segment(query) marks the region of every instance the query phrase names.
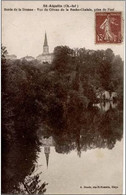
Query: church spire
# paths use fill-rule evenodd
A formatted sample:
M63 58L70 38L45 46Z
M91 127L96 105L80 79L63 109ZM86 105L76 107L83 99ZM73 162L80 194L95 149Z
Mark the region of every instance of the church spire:
M45 36L43 48L43 54L49 54L49 48L47 38L46 32L45 31Z
M48 46L47 38L46 31L45 34L44 46Z

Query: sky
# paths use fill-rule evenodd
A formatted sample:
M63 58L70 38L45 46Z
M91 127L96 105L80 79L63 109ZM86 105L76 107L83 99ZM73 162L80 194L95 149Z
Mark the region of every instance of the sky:
M122 14L124 14L123 10L124 10L124 1L106 1L100 2L88 1L90 2L84 1L67 1L67 5L77 5L81 8L90 8L94 11L50 11L46 12L40 11L4 11L4 8L8 9L10 8L14 9L15 8L27 8L37 10L37 8L42 9L44 4L62 5L66 5L66 2L62 1L27 1L2 1L2 45L6 46L9 54L15 54L19 58L29 55L35 57L42 53L45 33L46 30L48 40L49 48L50 52L53 52L54 47L61 45L66 45L72 48L79 48L84 47L87 49L95 49L93 50L111 48L117 56L119 54L123 59L124 55L124 43L118 44L95 44L95 14L94 9L100 8L98 9L109 8L114 9L114 11L122 11Z

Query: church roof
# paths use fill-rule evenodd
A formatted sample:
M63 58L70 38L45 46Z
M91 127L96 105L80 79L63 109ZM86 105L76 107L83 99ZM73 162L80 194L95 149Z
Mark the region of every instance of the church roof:
M44 46L48 46L47 37L46 32L45 35Z

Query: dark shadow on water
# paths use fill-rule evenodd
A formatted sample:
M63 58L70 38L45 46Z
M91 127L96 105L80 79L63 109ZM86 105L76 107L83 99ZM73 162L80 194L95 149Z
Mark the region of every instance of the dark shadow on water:
M21 114L16 115L16 117L12 117L11 122L10 128L12 128L12 135L8 134L5 138L3 133L2 152L2 193L14 193L18 194L21 193L26 194L39 193L43 194L46 190L47 183L40 181L39 177L41 173L36 173L38 155L40 151L40 146L44 144L44 140L48 140L49 137L52 137L56 152L64 154L64 153L69 154L72 150L76 150L78 156L81 157L81 153L91 149L100 148L104 148L113 149L116 143L116 141L120 141L122 139L123 131L123 118L122 111L117 107L112 108L110 105L108 110L102 109L99 106L95 105L87 109L80 108L70 102L67 105L67 109L64 116L64 111L61 103L54 105L54 109L50 108L47 117L43 117L36 114L30 114L25 111ZM3 128L7 133L7 125L3 124Z
M16 115L16 113L14 114L18 117L14 117L10 119L11 123L13 122L13 125L8 126L4 122L2 127L6 133L6 135L3 134L2 145L2 193L21 194L19 193L26 194L36 194L40 193L42 194L46 191L46 187L47 183L45 182L42 183L39 178L41 173L37 173L37 164L38 152L40 152L40 144L37 134L38 122L37 118L34 114L32 115L29 114L25 112L21 114L23 115ZM11 134L8 134L8 128L11 128Z

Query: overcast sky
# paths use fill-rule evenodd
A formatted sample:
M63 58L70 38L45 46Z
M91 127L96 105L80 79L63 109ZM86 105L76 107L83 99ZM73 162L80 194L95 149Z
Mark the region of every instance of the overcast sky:
M99 2L71 1L63 2L65 1L50 1L49 3L45 1L13 1L2 1L2 41L3 45L7 47L9 54L15 54L19 58L28 55L35 57L42 53L43 48L44 36L46 30L49 46L50 52L53 52L54 47L58 45L66 45L72 48L79 47L84 47L87 49L104 49L111 48L115 54L119 54L123 58L124 48L124 44L105 44L95 45L95 11L84 11L62 12L52 11L48 12L36 11L4 11L4 8L29 8L33 9L42 8L43 4L51 4L56 5L58 4L62 5L67 4L71 5L72 4L77 4L81 8L90 8L94 9L99 8L103 9L104 8L114 8L114 11L122 11L123 13L124 7L124 1Z

